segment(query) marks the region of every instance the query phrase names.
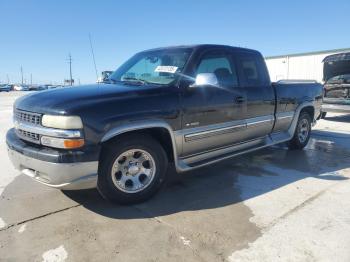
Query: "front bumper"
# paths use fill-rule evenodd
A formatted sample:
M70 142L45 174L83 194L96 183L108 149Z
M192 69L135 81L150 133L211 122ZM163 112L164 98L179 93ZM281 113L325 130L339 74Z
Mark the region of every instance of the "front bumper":
M340 113L350 113L350 105L336 104L329 104L323 103L321 111L323 112Z
M45 185L56 188L67 190L73 190L95 188L97 183L97 179L98 161L88 161L80 162L71 160L82 158L81 152L70 152L70 158L66 156L62 157L62 153L54 150L50 151L46 151L40 147L30 146L16 137L12 129L7 132L6 140L8 147L8 155L15 168L19 170L24 174ZM64 162L61 160L69 160L69 162ZM73 155L79 153L79 157Z

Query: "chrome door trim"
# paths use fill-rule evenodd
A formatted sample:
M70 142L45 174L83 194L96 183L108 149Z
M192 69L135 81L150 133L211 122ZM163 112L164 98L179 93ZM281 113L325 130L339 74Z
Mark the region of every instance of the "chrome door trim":
M219 128L203 131L195 133L191 133L187 135L185 135L185 142L189 142L195 140L206 138L212 136L225 134L233 132L246 128L246 124L239 124L235 125L226 127Z
M267 116L262 116L248 119L228 122L222 124L218 124L199 127L188 129L184 129L184 138L185 142L190 142L196 140L207 138L213 136L236 132L246 128L267 123L272 125L274 121L274 115L265 115Z
M247 123L247 127L249 127L262 124L268 123L273 124L274 118L274 116L272 115L264 115L266 116L262 116L246 119Z
M294 111L290 111L288 112L281 112L276 114L277 120L280 120L289 118L293 118L295 112Z

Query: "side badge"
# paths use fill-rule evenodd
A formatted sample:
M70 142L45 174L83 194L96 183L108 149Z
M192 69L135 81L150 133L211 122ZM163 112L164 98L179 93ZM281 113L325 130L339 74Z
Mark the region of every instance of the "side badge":
M186 127L194 126L198 126L199 124L199 122L194 122L190 123L188 123L187 122Z

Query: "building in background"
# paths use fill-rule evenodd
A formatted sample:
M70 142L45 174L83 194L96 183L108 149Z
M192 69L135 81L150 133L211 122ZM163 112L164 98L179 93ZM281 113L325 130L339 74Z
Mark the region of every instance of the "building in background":
M338 49L322 51L305 53L283 55L275 56L265 57L266 62L270 75L271 81L274 82L283 79L292 79L315 80L322 83L323 77L323 65L322 61L326 56L338 53L346 52L350 52L350 48L345 48L343 49Z

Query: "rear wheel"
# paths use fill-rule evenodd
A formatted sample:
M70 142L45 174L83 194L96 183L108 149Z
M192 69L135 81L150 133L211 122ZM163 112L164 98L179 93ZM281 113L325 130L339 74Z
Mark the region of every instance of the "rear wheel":
M309 140L311 132L311 119L310 115L306 112L302 112L299 117L296 129L293 138L289 141L288 146L291 149L303 149L307 144Z
M166 153L160 144L150 136L146 135L132 135L125 136L108 144L103 153L99 169L98 182L98 190L104 197L114 202L122 204L130 204L145 201L158 191L164 180L167 169L168 161Z

